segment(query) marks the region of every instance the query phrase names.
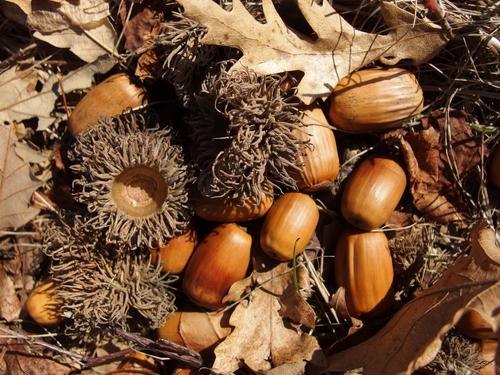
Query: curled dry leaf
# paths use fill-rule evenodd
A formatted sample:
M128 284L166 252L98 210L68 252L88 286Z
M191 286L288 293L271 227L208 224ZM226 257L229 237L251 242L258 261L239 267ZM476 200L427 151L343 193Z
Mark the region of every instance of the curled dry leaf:
M28 374L35 375L43 375L47 374L54 375L66 375L72 372L70 368L51 359L48 355L46 356L37 353L33 351L33 347L29 345L17 344L11 343L12 340L0 338L0 347L6 350L5 352L1 351L2 356L0 356L0 373L12 375L24 375Z
M35 30L34 37L60 48L69 48L73 53L86 62L93 62L101 55L115 52L114 46L116 35L111 23L107 19L109 15L109 4L103 0L95 0L65 1L55 2L47 0L34 1L26 0L6 0L10 3L17 5L26 17L27 24ZM15 15L18 22L22 20L20 14Z
M415 299L400 309L383 329L370 339L356 346L332 355L328 359L328 371L343 371L363 367L365 375L376 374L409 374L431 362L440 349L442 337L458 322L466 309L476 309L491 325L497 333L500 321L500 267L499 261L500 247L495 242L495 232L483 223L477 223L472 230L471 241L471 255L459 257L442 277L430 288L424 291Z
M35 217L39 210L30 205L31 197L40 184L30 178L30 172L29 165L16 155L15 148L16 139L14 125L5 126L1 125L0 128L0 229L17 228L22 226Z
M0 264L0 318L4 319L9 322L13 321L19 318L22 307L21 303L16 293L15 287L14 283L12 279L6 272Z
M239 0L234 0L232 10L226 11L211 0L177 0L183 7L186 16L206 26L208 31L201 42L237 48L243 52L243 56L231 69L249 68L260 74L271 74L289 71L301 71L305 74L298 86L297 96L306 104L310 104L317 98L326 98L339 81L351 72L377 60L392 66L403 59L409 59L418 65L436 55L446 42L441 29L430 21L417 19L413 14L402 10L392 3L382 2L381 11L387 26L392 30L386 35L382 35L363 32L355 29L333 8L329 1L298 0L297 4L306 20L317 35L317 40L313 40L289 28L280 17L271 0L262 0L263 11L267 22L263 24L257 21Z
M291 292L290 287L294 287L292 270L284 262L271 270L263 273L255 272L248 278L234 284L225 301L238 301L250 283L255 287L248 300L242 300L235 309L231 316L229 324L235 327L233 332L220 344L215 349L216 359L212 369L217 373L233 373L243 363L255 372L267 371L286 364L295 367L303 368L303 362L309 361L321 366L324 361L323 354L315 338L297 329L292 328L290 324L283 320L283 311L287 312L288 316L301 316L300 321L304 313L299 311L304 305L287 306L285 311L282 304L291 299L286 295ZM303 267L299 266L297 272L298 288L309 286L305 284L307 278L299 274L308 272ZM306 319L310 319L308 311L305 315ZM292 293L297 293L294 288ZM294 314L290 313L295 308Z
M447 158L446 138L450 139L449 155L451 162L455 165L458 178L464 179L468 174L480 162L481 148L480 143L474 139L472 131L467 123L464 112L452 110L449 115L449 126L447 130L445 113L435 112L429 117L422 120L424 129L419 132L409 131L400 141L410 179L410 189L414 203L418 210L433 217L437 220L444 223L463 220L464 216L465 205L454 177Z
M153 28L156 26L161 19L161 14L149 5L146 5L145 7L132 16L128 22L122 16L122 23L125 23L124 30L125 42L124 47L127 52L132 52L142 47L145 41L149 39L152 35ZM135 4L134 8L135 8L142 5ZM126 3L124 3L123 9Z

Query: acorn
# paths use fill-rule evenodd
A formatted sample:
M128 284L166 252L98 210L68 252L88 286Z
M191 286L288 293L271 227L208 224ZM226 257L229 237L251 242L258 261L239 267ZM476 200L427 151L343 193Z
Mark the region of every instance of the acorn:
M393 280L393 266L387 238L383 232L364 232L353 229L346 229L340 233L337 243L334 262L335 278L337 285L345 288L347 308L350 315L359 318L371 318L382 314L390 308L393 302L392 284Z
M158 329L158 337L169 340L193 350L200 352L211 347L226 337L232 332L232 328L228 324L230 311L212 313L187 311L178 311L167 319L163 326Z
M320 191L328 188L336 178L339 172L339 160L335 137L321 108L317 106L312 106L304 110L304 126L293 129L293 134L300 140L305 142L297 159L297 162L300 166L300 172L298 175L292 172L300 190L308 192Z
M263 251L270 256L278 260L285 261L291 260L293 256L302 253L313 236L319 220L319 211L313 199L304 193L286 193L275 202L269 211L262 226L260 236L260 244Z
M464 313L459 321L456 325L457 329L463 334L470 337L480 339L492 339L497 337L491 326L482 316L478 311L471 309Z
M497 350L498 344L498 340L482 340L480 344L480 356L484 361L488 362L486 366L481 369L481 375L494 375L499 373L495 369L495 358ZM497 366L500 366L498 363Z
M491 184L498 188L500 188L500 144L497 144L490 158L489 171L489 180Z
M185 268L194 249L197 244L197 234L193 229L189 229L184 233L174 237L168 241L165 245L161 246L152 250L151 254L154 265L159 261L162 263L162 271L174 274L180 274Z
M130 375L134 374L153 375L161 374L159 366L155 362L153 358L139 352L135 352L124 359L117 369L108 373L107 375L117 374L118 375Z
M390 158L375 156L364 160L354 171L347 180L341 199L341 211L344 218L351 224L361 229L367 230L371 230L379 227L385 223L397 206L405 190L407 181L405 172L398 162Z
M143 90L132 83L129 76L124 73L118 73L107 78L96 86L85 95L75 107L68 120L68 128L71 134L75 137L83 133L91 126L95 125L99 117L104 116L109 116L120 115L126 110L138 107L146 103L145 94Z
M332 92L328 102L328 118L331 124L340 129L350 132L359 133L385 130L400 127L404 121L422 112L424 100L422 90L416 78L411 72L398 68L372 68L355 72L340 81Z
M62 313L61 309L62 301L57 296L57 289L53 281L46 281L34 289L30 294L25 304L25 309L33 320L41 326L50 326L58 324L62 321Z
M195 303L206 308L215 310L223 305L222 300L233 283L244 278L250 261L252 238L248 233L236 224L231 223L218 226L197 246L189 262L184 275L182 287L187 296Z
M194 203L194 207L196 215L208 221L221 222L240 222L253 220L261 217L265 215L273 204L273 196L262 192L259 203L255 198L250 198L244 202L240 202L227 198L209 198L201 199Z

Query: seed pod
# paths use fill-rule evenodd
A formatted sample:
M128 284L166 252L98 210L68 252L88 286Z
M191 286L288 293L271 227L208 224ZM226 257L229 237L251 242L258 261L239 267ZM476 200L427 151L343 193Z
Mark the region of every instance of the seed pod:
M211 347L230 334L232 330L228 323L230 313L229 311L213 313L199 312L180 312L178 311L169 318L162 327L158 328L158 337L170 340L178 344L199 352Z
M260 244L263 251L273 258L284 261L292 260L295 248L295 255L302 253L313 235L319 219L319 211L313 199L306 194L298 193L286 193L274 203L267 215L261 230L260 239Z
M500 188L500 144L498 144L494 150L492 156L490 157L489 172L489 179L492 184L498 188Z
M347 131L359 133L384 130L401 126L403 121L420 113L423 108L423 93L415 77L411 72L398 68L383 69L379 68L373 68L358 71L341 80L332 92L329 102L328 118L334 126Z
M495 369L495 357L498 345L498 340L482 340L480 344L480 355L483 360L489 362L486 366L481 369L481 375L494 375L499 373Z
M240 222L253 220L261 217L265 215L273 204L273 197L269 195L263 194L259 203L258 203L252 198L242 203L225 198L213 198L201 199L194 204L194 208L197 215L205 220L219 222Z
M184 291L191 300L201 306L211 309L217 309L223 305L222 300L233 283L245 277L250 260L252 237L235 223L219 225L197 246L189 262L185 272L182 286Z
M338 286L345 287L347 308L350 315L359 318L378 316L388 310L392 304L393 300L392 288L393 276L392 258L389 250L388 241L384 233L380 232L365 232L349 229L341 232L337 242L336 253L334 265L335 271L335 278Z
M341 211L344 218L351 224L359 228L366 230L371 230L377 228L387 220L395 209L405 190L406 184L406 174L402 167L395 161L389 158L379 157L372 157L363 161L354 171L347 181L341 200Z
M299 139L311 143L302 147L297 161L301 164L301 173L294 177L300 190L311 192L326 189L335 179L339 172L339 160L335 137L321 108L317 107L312 107L304 111L304 122L306 126L293 130L293 134Z
M57 297L57 290L54 283L52 281L48 281L41 284L31 292L25 304L25 309L34 321L40 325L45 326L49 326L58 324L62 321L61 302Z
M98 118L102 116L111 116L118 115L126 110L140 106L146 102L144 91L133 84L125 73L119 73L109 77L103 81L86 94L84 98L76 105L68 121L68 128L71 134L75 137L83 133L91 126L97 123Z
M180 274L185 268L194 249L197 244L197 237L196 232L192 229L190 229L181 235L172 238L164 245L159 248L153 249L151 253L152 259L154 264L161 260L163 272L168 272L174 274Z
M492 328L492 326L484 319L480 313L475 310L467 310L463 315L459 321L456 326L459 331L463 334L470 337L480 339L492 339L496 337L496 335Z

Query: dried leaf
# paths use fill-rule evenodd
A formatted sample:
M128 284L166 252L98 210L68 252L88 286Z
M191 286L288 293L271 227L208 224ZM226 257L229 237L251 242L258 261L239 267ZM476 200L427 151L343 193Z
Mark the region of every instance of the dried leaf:
M15 152L15 147L16 139L14 126L2 126L0 128L0 229L13 228L17 228L25 224L38 214L39 210L30 206L31 197L34 191L39 187L39 183L31 179L29 166L18 157Z
M48 356L37 355L28 345L14 344L10 344L4 339L0 339L0 347L5 348L6 351L3 357L0 357L0 369L5 368L8 375L24 375L28 374L33 375L66 375L72 372L70 368L54 361Z
M424 291L414 300L401 308L383 329L370 339L356 346L328 357L329 371L342 371L363 367L365 375L376 374L409 374L431 362L440 348L442 337L461 317L466 309L476 309L497 331L500 321L498 311L500 303L500 265L497 261L500 248L495 242L495 232L482 223L478 223L473 229L471 240L471 255L459 257L435 285ZM495 260L488 255L495 252Z
M132 52L143 46L145 40L149 38L154 26L159 22L160 18L159 12L146 5L146 7L134 15L126 24L124 29L125 43L125 51Z
M67 48L85 62L92 62L102 55L110 53L116 53L114 45L116 37L114 30L110 22L106 22L95 28L87 30L79 27L72 27L64 30L51 33L42 33L37 31L32 35L36 38L42 40L59 48Z
M17 296L14 283L11 277L7 275L7 274L0 264L0 318L4 318L7 322L11 322L19 318L22 308L21 302Z
M455 160L456 170L459 178L463 179L479 163L481 156L481 144L473 138L473 134L465 119L465 114L459 111L451 110L449 120L449 133L447 134L445 114L441 112L435 112L429 117L423 120L424 129L419 132L410 131L400 141L410 179L410 189L415 206L423 213L427 214L444 223L463 220L465 207L460 191L451 171L446 152L445 140L448 135L451 140L449 154L451 160Z
M45 0L32 1L26 0L6 0L17 5L27 16L27 24L35 30L34 37L60 48L69 48L73 53L86 62L92 62L102 55L115 52L114 44L116 39L116 34L111 24L108 20L109 12L109 4L103 0L81 0L77 2L65 1L56 2ZM19 16L15 19L20 22Z
M217 373L231 373L237 370L242 362L253 371L266 371L287 364L301 367L302 363L306 361L312 361L321 366L323 359L323 355L315 338L288 325L280 314L285 293L289 287L293 285L292 273L287 264L283 263L267 272L261 273L254 271L251 277L253 284L258 287L252 293L249 300L242 300L232 314L229 323L235 327L233 331L215 350L216 359L212 369ZM248 279L242 281L243 288L236 283L233 288L241 292L248 286ZM229 294L237 297L237 292Z
M298 5L304 17L318 36L318 40L313 40L289 28L280 17L271 0L263 0L262 5L267 23L263 24L253 18L240 0L234 0L232 10L227 12L211 0L177 0L184 7L184 14L205 26L209 30L201 42L237 48L243 52L243 56L232 69L247 67L260 74L271 74L289 71L303 71L304 76L298 86L298 97L308 105L317 98L326 98L339 81L350 73L378 59L386 64L393 65L403 59L408 59L417 65L435 56L447 42L440 27L427 20L421 20L391 3L382 2L381 11L386 23L392 30L386 35L382 35L363 32L355 29L336 12L329 1L297 0Z
M52 90L54 79L44 80L42 74L38 69L32 68L24 70L17 70L15 66L0 74L0 123L10 123L36 117L39 119L39 127L45 128L55 120L50 115L54 107L57 96ZM36 89L38 82L43 84L42 90L38 91Z

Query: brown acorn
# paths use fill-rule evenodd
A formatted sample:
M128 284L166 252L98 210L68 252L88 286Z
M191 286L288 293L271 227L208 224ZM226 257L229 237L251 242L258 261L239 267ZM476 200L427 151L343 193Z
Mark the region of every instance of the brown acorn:
M337 243L334 266L337 285L345 288L347 307L350 315L359 318L372 317L382 314L388 310L392 304L393 300L392 286L393 280L393 266L387 238L383 232L364 232L348 228L340 233Z
M351 224L361 229L370 230L377 228L385 223L395 209L401 198L406 188L406 176L405 172L399 163L389 158L375 156L364 160L354 171L349 177L343 192L341 200L341 211L344 218Z
M384 130L399 127L406 120L422 111L424 102L422 90L415 77L411 72L398 68L372 68L355 72L340 81L332 92L329 101L328 118L331 124L340 129L351 132L359 133Z
M59 324L62 320L61 301L57 296L57 289L55 285L52 281L46 281L34 289L30 294L25 304L25 309L34 321L40 325L45 326L49 326Z
M304 126L293 130L293 133L298 139L310 143L302 147L297 161L300 165L300 174L294 177L300 190L311 192L327 189L335 179L339 172L339 160L335 137L321 108L314 106L304 110Z
M71 134L75 137L83 133L91 126L97 123L98 118L102 116L111 116L118 115L126 110L138 107L146 103L144 91L132 83L128 75L124 73L119 73L109 77L100 83L85 95L75 107L68 121L68 128Z
M500 188L500 144L497 144L490 158L489 171L489 180L495 187Z
M250 261L252 237L236 224L231 223L218 226L197 246L186 268L182 285L185 293L195 303L209 309L218 309L223 305L222 300L233 283L244 278Z
M260 202L256 202L255 199L249 199L242 203L226 198L212 198L200 199L193 205L197 216L209 221L220 222L240 222L253 220L261 217L265 215L273 204L273 196L262 193Z
M196 233L193 229L189 229L183 234L176 236L171 239L164 245L159 248L153 249L151 253L153 263L156 264L159 260L162 264L162 268L163 272L168 272L174 274L180 274L185 268L194 249L198 242Z
M284 193L273 205L269 211L262 226L260 236L260 244L263 251L270 256L281 261L287 261L292 259L295 251L295 255L302 253L313 235L319 220L319 211L313 199L306 194L298 193Z
M470 337L480 339L491 339L496 338L496 335L492 328L492 326L482 317L480 313L475 310L470 309L465 312L456 326L459 331L463 334Z
M178 344L199 352L211 347L229 335L232 330L228 323L230 311L212 313L191 311L178 311L169 317L162 327L158 328L158 337L170 340Z

